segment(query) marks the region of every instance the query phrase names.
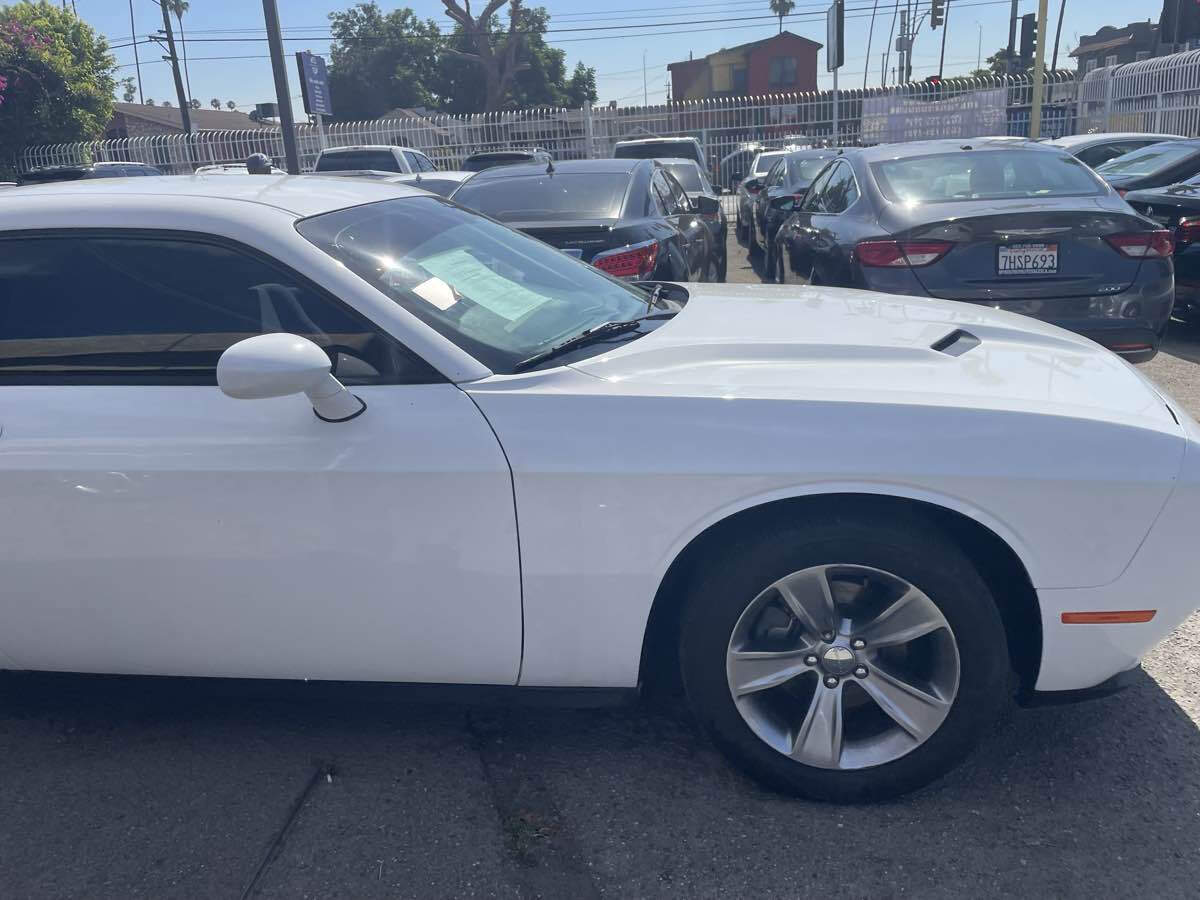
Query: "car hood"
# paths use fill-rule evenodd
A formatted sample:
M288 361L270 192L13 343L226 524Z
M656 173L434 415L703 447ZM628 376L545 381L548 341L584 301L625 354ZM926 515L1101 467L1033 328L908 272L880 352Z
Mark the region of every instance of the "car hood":
M687 285L691 299L679 314L647 335L571 365L576 371L621 384L630 390L726 398L780 398L957 406L1083 416L1177 432L1178 427L1164 400L1147 379L1114 354L1083 337L1031 319L974 305L838 288L761 285Z

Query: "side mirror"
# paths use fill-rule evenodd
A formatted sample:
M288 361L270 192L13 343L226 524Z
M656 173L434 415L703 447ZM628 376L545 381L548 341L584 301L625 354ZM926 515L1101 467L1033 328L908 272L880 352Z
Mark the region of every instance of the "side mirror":
M720 211L720 202L717 198L702 195L694 199L694 205L697 212L702 215L717 215Z
M365 403L353 394L332 375L330 359L323 350L310 340L293 334L273 333L247 338L227 348L219 358L216 372L218 385L224 394L236 399L263 399L303 393L308 397L318 418L328 422L348 421L365 411Z

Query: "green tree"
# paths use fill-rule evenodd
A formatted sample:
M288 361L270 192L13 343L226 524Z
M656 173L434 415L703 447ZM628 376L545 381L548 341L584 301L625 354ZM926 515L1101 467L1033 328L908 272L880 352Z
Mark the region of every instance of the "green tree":
M446 13L456 24L456 33L460 31L466 40L453 42L445 52L478 67L477 76L482 78L484 91L484 111L496 110L503 107L517 74L531 67L534 63L520 52L528 32L536 28L529 15L525 15L521 0L490 0L477 18L471 15L469 0L463 0L464 6L454 0L442 0ZM496 14L507 2L509 6L509 24L506 29L499 25ZM548 21L548 14L541 10L544 18Z
M378 117L397 107L430 106L436 101L430 86L436 78L438 45L441 35L433 20L420 21L409 8L395 9L385 15L373 0L329 15L333 40L331 44L329 77L332 103L338 118L354 120Z
M122 100L127 103L132 103L136 96L136 81L132 76L121 79L119 83L122 91Z
M190 8L189 0L166 0L169 10L176 18L179 26L181 47L183 62L185 84L188 96L191 97L190 78L186 42L186 38L182 21L182 17Z
M973 70L972 77L983 77L1000 76L1010 73L1007 64L1007 48L1001 48L986 59L987 68ZM1031 71L1032 67L1024 65L1019 57L1014 56L1011 74L1016 75L1023 74Z
M225 103L227 109L230 111L236 111L236 102L230 100Z
M215 110L221 110L221 101L217 98L212 98L210 101L210 106Z
M779 19L779 31L781 34L784 17L792 13L795 7L795 0L769 0L769 7L772 13L776 15Z
M106 41L71 12L42 0L38 2L22 2L0 9L0 168L14 160L22 146L41 143L82 141L100 137L113 114L115 59L110 55Z
M565 51L547 45L544 38L550 19L547 9L518 7L516 13L520 21L522 44L519 68L515 71L506 94L498 100L489 90L490 84L480 79L480 65L469 51L478 44L460 24L449 37L449 45L439 58L439 76L435 89L444 110L457 113L471 113L490 109L541 106L577 107L597 99L594 69L578 62L570 79L566 74ZM494 20L490 26L497 46L504 40L508 30Z

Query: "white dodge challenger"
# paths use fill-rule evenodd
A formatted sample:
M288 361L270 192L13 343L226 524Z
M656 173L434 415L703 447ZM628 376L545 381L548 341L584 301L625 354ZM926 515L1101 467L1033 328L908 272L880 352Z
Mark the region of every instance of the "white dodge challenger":
M837 289L625 284L526 236L416 189L330 178L250 177L86 181L7 191L0 216L0 667L31 670L622 689L677 671L694 713L726 752L762 781L806 796L839 800L893 795L932 780L960 760L1014 695L1029 700L1109 690L1134 674L1140 657L1195 608L1194 540L1200 520L1200 427L1134 369L1091 341L1034 321L973 306Z

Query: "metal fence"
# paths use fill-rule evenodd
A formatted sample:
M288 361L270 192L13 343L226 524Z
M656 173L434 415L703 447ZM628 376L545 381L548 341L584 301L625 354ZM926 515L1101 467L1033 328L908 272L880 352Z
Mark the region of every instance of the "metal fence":
M470 115L408 114L378 120L332 124L322 138L313 125L296 126L302 170L311 170L322 145L383 144L407 146L422 150L445 169L457 168L472 151L540 146L561 159L609 157L617 140L670 135L693 135L703 145L714 181L725 187L746 170L756 149L790 144L865 145L934 138L1029 134L1033 91L1030 77L1011 77L946 79L937 84L920 82L879 89L840 91L835 134L832 91L729 98L627 107L542 108ZM1043 85L1041 134L1046 137L1090 131L1137 130L1200 134L1200 50L1090 72L1078 83L1073 72L1048 73ZM209 163L237 163L256 151L281 159L284 150L278 127L234 132L215 131L27 147L17 161L22 172L38 166L124 160L145 162L177 175Z

